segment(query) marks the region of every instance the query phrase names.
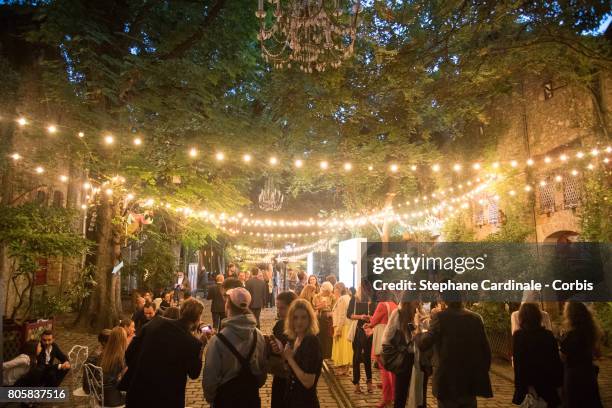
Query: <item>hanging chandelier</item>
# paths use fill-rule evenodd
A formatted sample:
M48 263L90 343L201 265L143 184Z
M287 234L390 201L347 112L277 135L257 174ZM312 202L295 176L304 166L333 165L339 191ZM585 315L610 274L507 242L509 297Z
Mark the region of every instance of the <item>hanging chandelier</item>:
M360 10L359 0L260 0L256 14L260 22L260 31L258 35L264 60L279 69L297 66L304 72L311 73L317 71L321 72L329 68L338 68L343 61L353 56L356 33L357 17ZM271 18L266 18L268 14L264 7L264 1L270 2L272 13Z
M259 195L259 208L265 211L279 211L282 207L283 202L284 198L283 194L276 188L272 177L268 177L264 186Z

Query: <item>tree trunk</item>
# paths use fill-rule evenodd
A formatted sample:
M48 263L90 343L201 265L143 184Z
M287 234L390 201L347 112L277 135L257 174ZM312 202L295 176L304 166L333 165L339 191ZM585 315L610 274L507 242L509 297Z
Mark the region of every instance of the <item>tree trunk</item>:
M114 326L120 318L121 305L117 303L116 291L118 278L112 272L120 253L120 249L117 228L113 223L114 218L118 215L119 204L102 197L97 208L96 241L97 247L95 261L95 277L96 285L91 296L88 311L87 325L92 329L99 330Z

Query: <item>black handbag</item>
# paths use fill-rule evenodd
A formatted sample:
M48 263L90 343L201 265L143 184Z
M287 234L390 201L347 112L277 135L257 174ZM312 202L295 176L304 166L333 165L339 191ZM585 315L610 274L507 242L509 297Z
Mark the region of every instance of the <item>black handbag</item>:
M385 369L395 374L400 374L412 369L412 367L407 365L407 361L409 352L409 344L405 340L403 332L401 330L397 330L389 344L383 344L381 356L382 364Z

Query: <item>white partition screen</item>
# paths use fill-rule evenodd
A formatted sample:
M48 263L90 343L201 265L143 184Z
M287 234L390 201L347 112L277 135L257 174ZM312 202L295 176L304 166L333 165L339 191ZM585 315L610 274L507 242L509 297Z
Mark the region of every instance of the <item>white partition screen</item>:
M361 279L361 273L362 243L368 242L366 238L355 238L339 242L338 256L339 280L344 283L348 287L358 287ZM353 261L355 264L353 267Z

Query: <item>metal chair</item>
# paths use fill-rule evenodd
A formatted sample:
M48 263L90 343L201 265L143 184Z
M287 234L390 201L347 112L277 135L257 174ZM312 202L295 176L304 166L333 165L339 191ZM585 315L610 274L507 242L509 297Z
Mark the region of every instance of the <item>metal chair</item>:
M89 398L90 407L95 408L106 408L102 405L104 401L104 394L103 371L101 367L88 363L83 365L86 377L90 392L89 394ZM123 404L122 406L114 408L121 408L126 406Z
M68 354L68 358L70 362L72 373L72 381L73 395L77 397L85 397L88 395L82 387L82 383L83 371L82 367L88 357L88 347L80 345L74 345L71 349Z

